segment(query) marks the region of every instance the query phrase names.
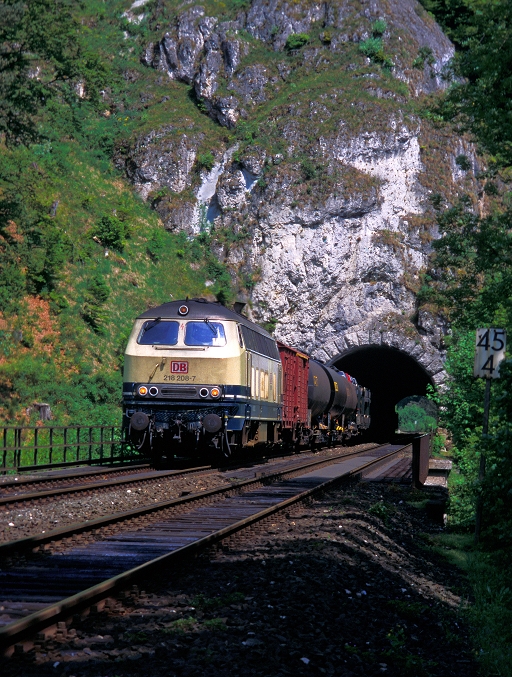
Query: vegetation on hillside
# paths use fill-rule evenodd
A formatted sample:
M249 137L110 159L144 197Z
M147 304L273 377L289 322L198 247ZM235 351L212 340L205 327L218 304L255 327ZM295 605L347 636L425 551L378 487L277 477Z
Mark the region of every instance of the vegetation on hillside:
M28 3L6 0L0 6L0 419L9 424L34 422L38 413L30 408L34 402L49 402L56 423L119 423L122 352L135 315L148 307L175 298L212 292L229 297L232 281L201 239L190 243L183 234L166 233L155 213L130 188L112 163L113 149L146 127L150 114L140 96L142 90L158 90L158 86L145 71L144 87L136 84L145 70L138 59L149 29L120 19L127 2L38 0ZM199 125L218 135L217 127L191 104L185 88L176 87L175 106L184 101ZM136 83L127 87L127 73Z
M451 377L448 390L437 396L445 424L451 432L459 473L455 477L451 501L452 523L471 530L474 526L475 506L479 496L483 501L482 547L491 555L476 555L472 577L477 603L471 613L484 667L489 674L509 674L512 668L511 637L502 620L511 614L509 582L512 545L512 465L510 454L512 443L512 359L501 364L500 379L492 383L491 412L488 435L482 436L484 380L473 378L475 329L479 327L506 328L510 340L512 330L512 196L507 190L512 168L512 107L510 71L512 64L512 2L508 0L422 0L422 4L434 14L457 45L458 50L451 67L455 80L434 111L439 120L449 121L472 135L479 148L486 153L487 169L481 175L485 188L481 196L460 195L457 202L448 207L436 206L441 238L435 242L430 272L420 293L420 300L435 306L449 318L451 324L446 367ZM487 469L484 483L477 481L481 454L486 456ZM492 210L485 209L486 195L501 196L501 206L494 200Z
M221 254L250 236L250 221L241 228L212 227L199 212L196 238L165 231L158 216L170 207L194 201L193 189L229 144L239 143L238 156L256 145L283 158L279 167L267 163L255 189L262 192L280 171L297 177L293 184L297 199L320 200L337 184L347 193L360 189L362 181L373 191L372 180L349 168L325 167L317 150L318 136L337 134L341 106L346 130L356 132L365 118L384 129L395 112L409 110L407 85L392 75L394 54L404 49L402 38L381 20L370 21L355 8L346 24L371 35L370 44L346 41L342 51L328 49L334 34L316 22L307 33L291 34L280 51L242 31L237 36L251 48L240 68L260 62L276 80L264 103L251 108L233 131L214 123L189 84L176 82L140 61L149 42L159 43L166 26L174 23L181 6L176 0L143 3L129 15L129 0L30 0L5 0L0 5L0 417L7 424L36 422L35 402L49 402L57 423L118 423L122 353L133 318L146 307L186 295L214 296L225 302L233 300L236 288L251 289L259 273L243 267L238 271L228 270ZM160 138L194 137L197 152L192 185L179 194L162 187L145 202L135 194L118 169L140 138L146 138L156 130L165 130ZM241 0L210 1L201 3L208 15L229 21L250 4ZM288 126L293 125L297 152L286 153ZM322 99L322 115L310 116L310 100Z

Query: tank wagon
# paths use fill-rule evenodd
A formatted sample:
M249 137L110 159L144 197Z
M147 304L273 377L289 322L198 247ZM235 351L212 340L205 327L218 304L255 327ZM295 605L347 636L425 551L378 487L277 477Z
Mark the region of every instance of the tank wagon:
M344 373L320 363L298 350L278 342L267 332L240 313L203 299L168 302L142 313L136 320L126 348L123 384L123 438L151 456L156 464L175 455L196 455L208 458L220 454L227 457L236 450L261 444L310 445L339 443L369 426L370 392Z

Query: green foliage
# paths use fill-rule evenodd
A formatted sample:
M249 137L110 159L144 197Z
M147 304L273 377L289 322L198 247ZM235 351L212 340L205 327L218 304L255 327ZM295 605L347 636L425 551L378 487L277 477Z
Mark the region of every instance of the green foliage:
M271 317L269 320L263 323L262 324L265 330L271 334L273 334L276 328L279 319L275 317Z
M126 243L126 239L130 236L130 230L127 223L122 221L116 216L102 216L98 223L91 231L93 238L97 238L103 246L122 252Z
M471 167L471 163L465 154L460 154L455 158L455 162L459 168L463 170L463 171L467 171L472 168Z
M0 133L5 134L7 142L14 143L34 141L39 136L36 119L37 111L44 106L56 88L78 73L79 49L76 39L76 23L72 15L74 3L69 0L33 0L25 3L18 0L4 0L0 6ZM31 75L38 68L38 78Z
M475 0L439 1L441 11L438 16L448 16L453 26L452 35L460 47L452 64L453 83L442 110L445 119L456 120L461 127L472 132L481 146L492 155L495 163L499 165L510 165L512 161L512 118L510 104L512 97L512 83L509 76L512 65L512 48L509 37L512 26L512 3L508 0L497 0L493 2L479 2Z
M359 48L362 53L369 58L373 60L378 60L383 53L383 43L381 37L370 37L360 43Z
M418 55L412 63L412 67L421 70L424 68L425 64L431 66L435 63L435 59L431 48L427 46L422 46L418 51Z
M169 245L168 236L167 232L162 229L154 231L149 238L147 247L148 253L153 261L158 261L164 258Z
M512 212L494 213L482 219L475 214L467 198L462 198L456 206L441 213L438 218L442 238L432 244L435 251L433 263L439 272L437 278L422 293L424 300L428 299L447 311L451 319L456 320L463 326L474 328L495 322L497 313L501 313L504 322L512 318L512 256L512 234L509 227Z
M215 163L215 159L213 154L211 151L207 151L207 152L203 154L199 154L196 159L196 166L198 171L203 170L210 171L213 167Z
M376 37L372 36L363 41L359 45L359 50L368 58L375 63L379 64L386 68L390 69L394 65L390 57L385 54L383 42L381 37Z
M238 592L233 592L220 596L211 598L201 594L193 598L192 603L194 607L206 612L216 611L232 604L239 604L245 601L245 594Z
M388 521L390 514L390 507L381 501L374 504L368 509L368 513L379 518L384 522Z
M467 39L475 35L474 17L475 9L479 10L477 2L473 0L420 0L421 5L430 13L433 15L442 28L444 33L454 42L459 49L463 48L467 43Z
M309 158L304 158L301 162L301 167L303 175L306 180L314 179L317 175L318 169L315 163Z
M482 667L482 675L512 675L512 594L510 588L511 569L510 551L506 550L491 554L475 550L472 535L444 532L429 538L437 552L447 558L449 562L461 568L467 576L471 590L472 602L464 608L463 613L470 627L474 646L478 648L478 657Z
M196 626L198 621L194 617L190 616L188 617L180 618L173 622L163 629L163 632L167 634L176 634L181 635L192 631Z
M372 35L375 37L379 37L383 36L387 29L387 25L386 21L382 19L378 19L373 23L372 28Z
M84 320L97 332L105 331L103 326L106 321L107 317L104 306L110 295L110 290L101 277L97 276L91 279L86 290L85 299L83 307L83 314Z
M225 621L219 618L215 618L213 619L209 619L205 620L202 624L203 627L211 631L218 632L224 632L228 630L227 625L226 627Z
M428 414L424 407L421 406L421 403L414 402L410 402L402 407L396 407L395 410L398 414L398 425L401 432L421 432L425 433L433 431L437 426L437 420Z
M288 36L285 45L285 49L288 51L298 50L310 42L310 36L306 33L293 33Z

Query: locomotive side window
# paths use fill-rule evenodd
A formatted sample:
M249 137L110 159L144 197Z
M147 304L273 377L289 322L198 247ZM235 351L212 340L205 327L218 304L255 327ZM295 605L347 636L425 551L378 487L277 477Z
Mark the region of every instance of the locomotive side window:
M224 328L220 322L206 321L191 321L186 324L185 333L185 345L192 346L222 346L226 345L226 340Z
M158 318L155 320L151 320L144 323L138 338L138 344L143 345L176 345L178 338L179 323L174 321L162 321Z
M241 325L242 334L246 349L262 354L275 360L279 360L279 355L277 347L273 340L255 331L244 325Z

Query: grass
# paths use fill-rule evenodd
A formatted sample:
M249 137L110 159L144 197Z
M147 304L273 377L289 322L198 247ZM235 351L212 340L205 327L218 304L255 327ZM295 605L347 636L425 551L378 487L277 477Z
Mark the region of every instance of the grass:
M510 587L511 568L510 563L510 552L498 552L489 553L475 548L473 544L473 535L468 533L453 533L447 532L428 537L433 549L463 571L467 577L471 593L471 600L465 607L463 612L470 626L474 651L482 667L482 674L490 677L497 675L505 677L512 674L512 591Z

